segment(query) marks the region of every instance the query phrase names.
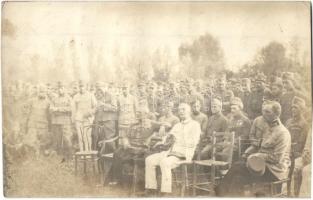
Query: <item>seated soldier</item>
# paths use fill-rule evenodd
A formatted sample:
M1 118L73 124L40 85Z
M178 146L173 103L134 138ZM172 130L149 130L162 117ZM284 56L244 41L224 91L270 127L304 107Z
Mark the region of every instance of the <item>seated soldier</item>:
M239 137L243 139L248 139L251 126L250 120L249 120L243 112L243 104L240 98L238 97L234 97L231 101L230 103L231 107L231 112L229 116L228 115L229 119L228 131L230 132L234 132L235 134L235 138L233 152L233 161L238 160L238 152L239 154L238 143Z
M136 112L136 123L132 125L129 131L123 136L121 140L121 144L117 150L115 150L113 157L113 167L112 165L113 173L113 181L109 184L112 185L121 184L123 181L123 168L125 164L130 163L133 159L138 158L143 158L148 149L149 139L153 133L153 127L151 124L151 120L155 120L155 116L149 112L148 105L147 101L145 99L141 99L138 103L138 108Z
M193 157L195 150L200 138L201 130L199 123L191 119L191 110L188 104L183 103L179 105L179 115L181 122L176 124L172 129L169 134L168 138L172 138L172 146L170 150L165 151L148 156L145 161L146 166L145 175L145 187L152 193L156 192L157 187L156 172L156 167L160 165L162 175L161 186L161 192L167 194L172 192L172 174L171 170L179 166L179 161L184 160L191 161Z
M242 197L244 194L244 186L254 183L270 182L280 180L287 178L290 161L290 155L291 141L290 134L288 131L280 121L279 118L281 112L281 108L279 102L270 101L263 104L262 113L264 118L270 127L269 133L265 135L259 149L254 149L254 152L246 152L242 157L247 158L247 162L241 161L233 164L230 169L216 189L216 195L221 196Z
M163 106L162 107L162 115L159 119L158 121L151 121L152 124L155 128L156 132L151 136L149 145L150 149L150 154L159 152L164 149L162 149L162 145L165 141L166 137L168 133L172 128L175 124L179 123L179 118L174 115L172 111L173 111L174 103L170 101L169 102L165 102Z
M209 159L211 156L212 147L211 142L211 138L213 134L214 131L219 132L223 132L227 130L228 125L228 121L222 112L222 104L221 100L217 98L213 98L211 103L211 107L212 115L208 120L207 129L205 134L201 135L201 141L197 149L197 153L200 153L200 159ZM222 149L218 150L221 151ZM217 141L220 142L222 141Z

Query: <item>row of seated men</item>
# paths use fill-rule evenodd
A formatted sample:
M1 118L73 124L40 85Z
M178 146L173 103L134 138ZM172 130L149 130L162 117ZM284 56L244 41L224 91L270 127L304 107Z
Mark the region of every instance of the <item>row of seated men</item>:
M160 166L162 176L161 187L161 192L166 194L172 192L172 178L171 169L177 167L180 160L210 159L212 150L211 137L214 131L219 132L235 132L235 143L233 151L233 160L234 164L225 177L220 186L217 187L217 195L225 196L227 195L238 196L242 195L243 185L254 182L271 181L284 179L288 174L290 164L291 148L291 142L295 143L292 151L296 157L301 157L304 147L308 130L307 126L298 126L298 130L297 140L293 141L290 132L280 121L281 107L279 103L275 101L264 101L262 108L262 116L257 117L252 124L243 111L243 106L240 98L233 98L231 101L231 115L225 117L222 113L222 101L218 98L213 98L211 104L212 116L208 118L200 110L200 102L197 100L191 103L191 109L188 104L180 104L177 117L172 113L173 105L172 101L163 105L163 116L158 120L150 113L143 100L139 118L140 123L132 129L121 134L121 140L118 148L114 150L114 160L112 164L112 172L109 178L111 186L125 181L122 173L124 164L129 162L138 157L145 158L145 187L151 192L157 188L155 166ZM251 175L244 161L249 157L256 157L264 161L264 167L263 171L255 176ZM288 124L300 117L305 105L301 98L296 97L293 101L292 108L293 117ZM239 137L246 139L259 139L260 142L252 144L240 158L238 152L238 141ZM295 192L298 193L300 183L296 183L296 188ZM225 151L227 154L228 148L222 148L217 151Z

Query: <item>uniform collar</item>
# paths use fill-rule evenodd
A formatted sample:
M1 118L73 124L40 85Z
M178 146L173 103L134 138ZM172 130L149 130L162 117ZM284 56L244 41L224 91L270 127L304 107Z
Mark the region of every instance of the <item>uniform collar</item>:
M270 127L275 127L280 125L281 123L279 119L276 119L270 123L269 124Z
M189 118L185 120L180 122L183 124L186 124L190 122L191 120L191 118Z

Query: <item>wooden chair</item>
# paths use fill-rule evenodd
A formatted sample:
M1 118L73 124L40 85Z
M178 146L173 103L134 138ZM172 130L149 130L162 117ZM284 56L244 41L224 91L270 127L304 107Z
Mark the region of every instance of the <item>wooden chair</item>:
M104 167L107 161L113 163L113 156L114 152L109 152L107 153L100 153L99 164L99 169L101 169L100 171L102 174L102 179L103 185L104 185L109 172L110 172L110 169L105 170ZM118 143L119 136L117 136L109 139L105 139L101 141L98 142L98 144L104 151L104 149L107 144L114 143Z
M216 185L216 181L222 178L227 172L231 165L232 161L233 154L234 140L235 135L234 132L214 132L212 136L212 159L208 160L201 160L193 162L193 182L192 186L193 190L193 196L197 195L196 194L196 190L208 191L211 195L214 195L214 189ZM199 167L210 167L210 174L206 173L199 174L197 168ZM228 152L217 152L218 147L225 149L226 148ZM217 160L217 156L223 156L227 159ZM216 169L219 168L219 176L217 176ZM208 181L206 176L210 176L210 180ZM218 138L222 142L218 142ZM199 177L201 179L199 182Z
M291 164L289 168L288 177L285 179L277 181L265 183L256 183L244 186L244 192L246 196L258 196L279 197L291 197L291 181L294 169L295 163L295 159L293 153L293 151L291 151L291 157L290 155L291 160ZM251 139L243 139L239 138L239 158L245 150L247 148L253 143L255 142L259 142L261 140ZM295 145L295 143L294 143L290 146L292 146L291 150L292 150ZM286 186L287 190L283 190L283 189L284 184Z
M84 175L87 175L87 164L90 163L92 164L93 173L95 176L96 172L96 164L99 168L98 159L99 161L98 151L86 150L82 151L79 151L74 154L75 164L75 175L77 175L78 167L78 163L81 162L83 163L83 169ZM82 134L86 134L88 132L86 131L91 131L91 129L96 125L88 125L83 127Z
M138 154L140 155L136 155L131 161L132 161L133 170L130 172L121 172L122 173L126 176L131 177L131 187L129 187L130 191L129 191L131 196L135 196L142 195L144 194L144 190L143 192L138 192L138 189L137 184L138 186L138 181L139 167L141 164L144 165L145 159L144 155ZM143 124L135 123L130 126L128 131L132 131L139 132L143 130L145 128L141 125ZM142 138L141 137L137 137L137 134L130 134L128 135L132 135L132 140L142 140Z
M179 162L179 166L176 168L172 170L173 178L173 185L175 185L180 188L180 195L181 197L185 197L186 193L187 190L191 188L192 188L192 173L189 173L188 171L188 167L192 167L193 165L193 161L187 161L183 160Z

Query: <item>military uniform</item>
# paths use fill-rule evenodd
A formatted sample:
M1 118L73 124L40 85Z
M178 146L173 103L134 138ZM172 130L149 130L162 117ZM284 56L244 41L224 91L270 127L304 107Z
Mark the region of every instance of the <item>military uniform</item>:
M94 109L96 106L96 101L95 97L92 93L85 91L87 92L76 94L73 99L74 109L74 116L76 131L78 135L78 137L79 147L80 151L87 151L91 150L91 130L89 129L84 129L85 126L91 125L94 117Z
M148 145L150 136L153 134L153 128L151 124L146 124L146 119L155 120L155 116L151 113L141 113L137 121L137 123L130 127L128 131L123 136L123 141L127 140L128 145L123 144L114 152L113 159L113 167L112 165L113 173L113 180L122 183L124 178L123 174L123 170L127 169L126 164L131 164L130 162L135 158L143 158L147 150ZM144 178L141 175L140 178Z
M62 154L68 158L71 156L72 146L72 137L71 122L72 124L71 117L72 112L71 107L71 100L69 96L65 95L63 96L59 96L53 99L51 103L50 109L51 121L52 130L54 137L55 144L54 142L55 150L60 154Z
M262 114L262 108L263 100L264 90L259 90L261 91L256 91L252 92L250 97L249 99L248 108L247 106L249 118L253 120L259 116L263 115Z
M280 118L283 124L285 124L287 120L291 118L292 116L291 110L292 102L293 98L296 96L302 97L302 95L295 91L290 91L283 93L283 95L281 96L281 100L280 102L282 111L281 116Z
M128 94L127 96L122 95L119 97L118 104L119 115L118 116L119 134L121 137L125 136L131 124L132 124L135 122L135 118L136 106L137 105L136 100L133 95Z
M245 162L238 162L232 165L231 169L230 169L216 189L217 196L243 196L243 189L244 185L261 182L270 182L284 179L288 177L288 171L290 163L290 152L291 142L290 135L288 131L281 123L279 119L276 119L270 126L269 134L265 135L260 147L255 155L260 157L264 159L265 163L265 172L259 176L254 175L249 171Z
M238 138L240 137L243 139L248 139L249 137L250 130L251 126L251 122L250 121L245 115L241 113L241 115L237 116L233 116L229 119L228 130L230 132L234 132L235 134L235 140L233 152L233 159L234 161L238 159Z
M263 116L259 116L253 121L249 137L249 139L253 139L260 140L267 134L268 134L269 128L270 128L268 124L265 120Z
M98 142L104 139L110 139L116 136L117 134L117 100L113 95L108 92L104 92L100 89L97 89L102 91L102 95L98 95L98 99L95 113L94 124L92 131L92 149L97 151L98 149L101 155L101 153L105 153L108 151L114 151L115 147L114 143L108 145L108 147L103 147L99 149L98 144Z
M200 149L201 159L205 159L209 157L211 152L212 146L210 143L211 141L211 137L213 136L213 132L225 132L227 129L228 125L228 121L225 116L221 113L217 113L208 118L207 129L205 133L205 135L203 135L198 148Z
M295 146L293 146L293 153L294 153L296 157L298 157L302 154L303 150L306 140L309 126L308 125L306 122L306 121L302 116L298 119L292 118L287 121L286 123L286 127L289 131L291 136L291 139L292 143L295 143Z
M48 116L49 102L46 98L40 99L38 97L30 101L30 111L28 119L28 131L27 135L25 135L24 139L24 143L32 147L37 150L46 150L43 148L46 148L52 141L51 135L49 135L48 128Z

